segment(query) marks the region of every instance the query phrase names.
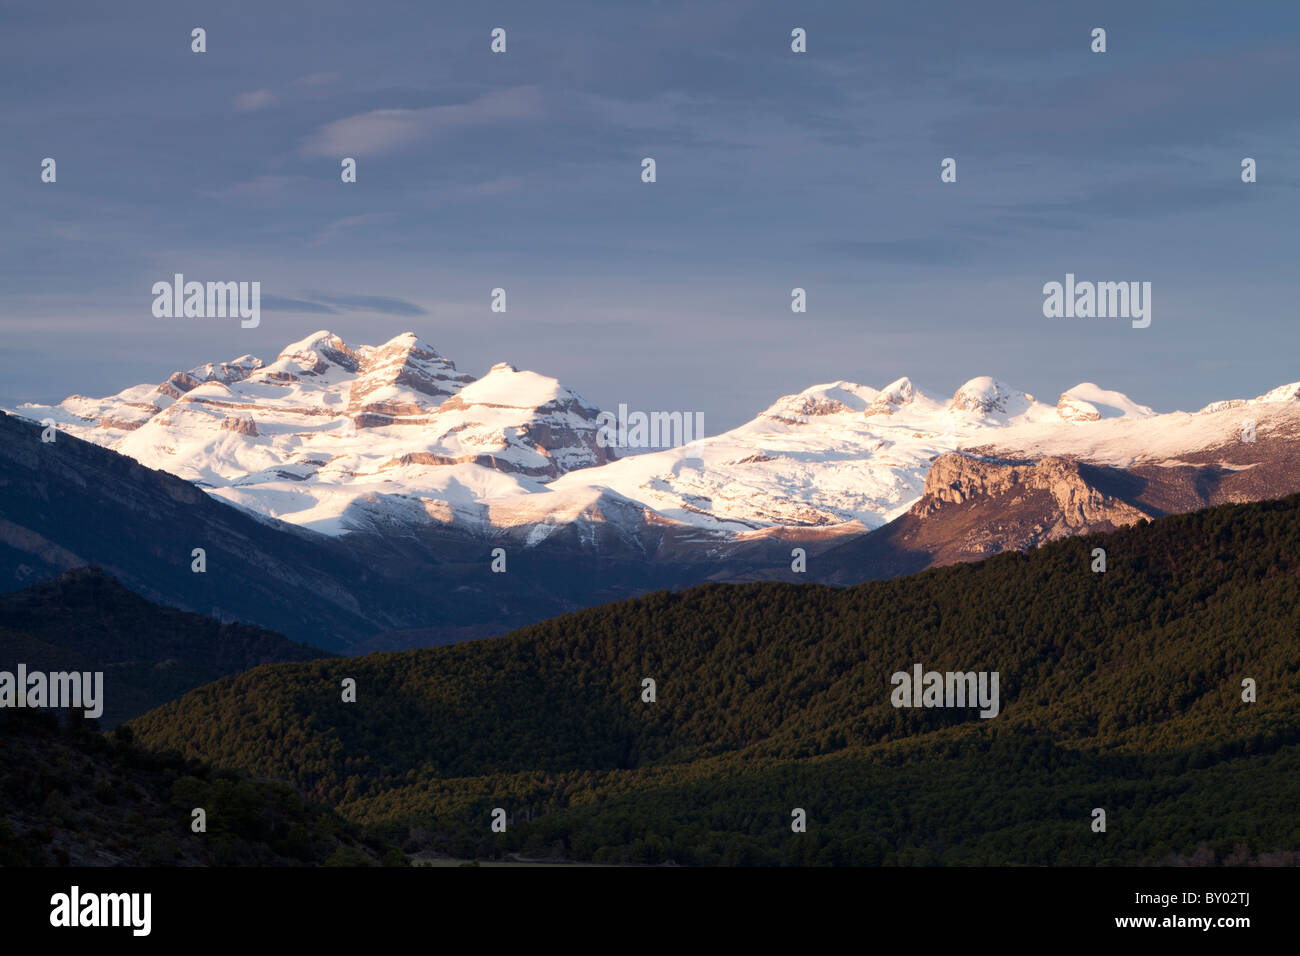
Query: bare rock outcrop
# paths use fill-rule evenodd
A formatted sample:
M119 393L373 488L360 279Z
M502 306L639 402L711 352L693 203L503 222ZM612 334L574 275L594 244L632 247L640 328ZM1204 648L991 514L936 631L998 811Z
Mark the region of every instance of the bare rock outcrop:
M940 522L976 507L996 520L971 528L964 550L985 553L1037 545L1071 535L1114 529L1157 516L1096 486L1075 460L1050 456L1034 461L992 460L959 453L938 456L927 475L923 496L908 512L915 517ZM988 513L987 506L996 502L996 510Z

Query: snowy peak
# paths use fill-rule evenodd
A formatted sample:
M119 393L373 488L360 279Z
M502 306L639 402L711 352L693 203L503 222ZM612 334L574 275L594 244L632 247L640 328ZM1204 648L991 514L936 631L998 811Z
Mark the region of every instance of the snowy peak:
M1242 408L1260 405L1300 401L1300 381L1281 386L1253 399L1240 399L1226 400L1212 403L1201 410L1199 414L1211 414L1229 409Z
M1073 422L1084 422L1115 418L1151 418L1156 414L1151 408L1138 404L1122 393L1103 389L1092 383L1085 382L1063 392L1058 400L1057 411L1063 420Z
M979 416L1013 417L1028 411L1035 403L1033 396L1016 390L1004 383L987 376L980 376L970 380L956 391L948 406L949 411L959 413L972 413Z
M296 380L298 376L319 376L325 374L333 368L339 368L349 372L357 372L361 359L340 337L327 330L321 330L285 347L267 369Z
M243 381L263 367L261 360L248 354L227 362L203 364L184 372L174 372L164 381L156 385L141 384L102 399L74 395L55 406L29 405L20 406L24 413L40 419L49 418L91 440L92 436L80 434L85 428L104 433L112 441L140 428L196 390L212 384L223 386Z
M556 478L565 472L613 461L614 453L597 440L599 409L554 379L531 371L521 371L506 363L498 363L481 379L466 386L442 403L431 419L439 443L453 462L472 462L514 474L544 481Z
M350 388L347 414L357 428L381 427L398 424L422 424L428 420L428 414L446 399L474 380L472 376L458 373L453 362L443 357L410 331L397 336L380 346L363 346L356 350L359 360L359 375Z
M917 395L917 391L909 378L904 376L887 385L877 396L864 413L868 416L881 415L891 415L914 401Z
M801 424L810 419L849 413L861 413L878 394L874 388L844 381L813 386L799 393L782 397L760 415L758 420L770 419L789 424Z
M1260 403L1289 402L1300 401L1300 382L1295 382L1276 388L1254 400Z
M615 453L597 441L599 409L554 379L501 362L478 383L412 332L404 332L377 346L353 346L326 329L287 345L268 366L252 355L176 373L159 386L140 385L103 400L72 396L57 406L24 406L24 413L53 418L72 433L108 446L153 467L162 468L277 517L299 516L306 525L345 531L341 516L357 502L376 499L374 485L394 493L470 502L481 496L519 493L573 470L612 461ZM233 489L264 489L258 494Z
M225 363L207 363L183 373L175 372L167 381L158 387L160 391L170 386L182 392L191 390L199 385L214 381L229 384L246 379L249 375L263 367L262 360L250 355L245 355Z
M521 371L507 363L496 363L483 378L461 390L457 404L538 410L554 405L565 405L574 401L596 412L595 407L588 404L575 393L552 378L529 371Z

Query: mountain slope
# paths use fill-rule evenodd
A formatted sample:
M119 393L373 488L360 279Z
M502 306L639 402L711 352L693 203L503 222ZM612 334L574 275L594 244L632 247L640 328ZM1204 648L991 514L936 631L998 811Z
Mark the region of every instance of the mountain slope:
M105 737L76 722L62 727L48 715L27 711L5 711L0 718L0 866L209 866L406 865L399 850L317 805L307 804L288 787L167 754L150 753L132 744L128 733ZM206 810L207 831L196 835L191 828L193 808Z
M292 781L357 819L423 826L478 847L489 809L509 806L515 824L497 848L561 843L576 855L706 862L779 862L788 853L852 862L1141 862L1194 851L1200 840L1255 855L1300 849L1294 806L1300 795L1300 646L1300 495L1282 501L1220 507L906 577L842 590L774 584L701 587L587 610L495 639L433 650L263 668L208 685L133 722L142 740ZM938 671L998 671L1000 712L986 721L969 709L898 709L890 705L891 675L918 663ZM791 806L807 807L822 836L790 846ZM1087 827L1096 805L1126 824L1098 840ZM345 675L358 681L357 704L339 706L335 690ZM976 807L965 784L975 783L1006 796ZM1091 572L1091 549L1108 550L1108 571ZM1258 682L1258 702L1241 702L1242 678ZM645 677L657 680L657 703L640 700Z
M20 662L30 671L98 671L104 674L102 723L109 728L219 677L271 662L312 660L323 655L319 649L291 642L279 635L241 624L224 624L207 617L151 604L97 568L84 568L16 592L0 594L0 669L12 672Z
M494 487L473 480L533 482L469 462L446 466L411 465L437 477L457 505L405 493L342 492L343 513L330 519L352 528L346 535L320 535L224 506L194 486L59 431L56 443L43 443L39 426L13 416L0 416L0 579L15 587L95 562L153 602L271 629L319 646L371 650L435 644L493 634L571 610L661 588L731 580L780 580L851 584L1037 545L1062 534L1105 530L1135 520L1224 502L1261 499L1300 490L1300 405L1291 389L1278 390L1252 403L1147 419L1125 417L1054 426L1074 435L1076 456L1044 456L1048 443L1030 422L986 435L1024 440L1008 457L989 445L949 458L941 442L901 421L910 405L924 414L994 420L1021 401L998 384L967 388L958 413L927 399L904 379L879 392L840 382L776 404L755 426L682 448L570 471L533 493L496 497ZM704 483L700 507L712 516L732 508L765 509L776 500L773 481L792 483L780 521L798 509L810 524L725 528L711 516L707 528L666 516L683 482ZM845 494L911 504L886 526L867 536L862 522L807 516L808 502L844 500ZM935 507L933 486L956 459L964 499ZM872 421L900 423L874 426L879 451L865 457L851 430ZM509 573L491 573L492 551L501 546L509 555ZM189 568L195 546L207 549L208 572L196 575ZM795 547L808 553L805 574L790 569ZM1255 442L1241 441L1242 417L1256 421ZM629 493L582 482L596 473ZM710 488L719 481L734 488L731 505ZM1141 431L1167 419L1173 434ZM543 381L531 380L553 398L566 394ZM1010 459L1012 480L992 476ZM830 441L842 442L837 458L824 451ZM429 421L461 410L431 409ZM474 406L498 403L489 390ZM668 477L655 475L675 455ZM1051 471L1067 481L1037 481ZM652 497L659 510L629 495Z
M660 588L696 583L720 571L769 565L783 553L779 538L765 535L730 543L687 529L656 527L629 543L598 521L589 526L543 522L549 536L528 546L504 532L500 542L508 551L507 573L493 573L493 545L437 524L414 529L400 524L371 524L342 538L322 535L235 509L177 477L142 467L132 459L60 432L46 444L38 424L0 414L0 588L18 588L94 563L150 601L220 619L257 625L330 650L423 646L494 634L564 612ZM205 549L206 571L192 571L196 546ZM827 543L808 546L816 554Z
M386 623L336 583L351 578L363 584L375 574L344 552L329 548L328 540L289 526L273 525L218 502L190 484L164 472L149 470L128 458L60 433L54 443L41 442L41 428L14 416L0 415L0 575L12 588L93 563L151 600L219 618L252 621L325 647L337 647L353 636L367 636ZM206 572L193 573L194 548L206 549Z

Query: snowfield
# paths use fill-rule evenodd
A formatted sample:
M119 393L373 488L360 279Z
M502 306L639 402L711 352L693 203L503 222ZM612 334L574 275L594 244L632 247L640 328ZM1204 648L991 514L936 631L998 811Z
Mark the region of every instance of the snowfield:
M334 535L360 530L416 529L431 522L486 535L500 529L526 529L528 544L545 540L558 526L612 523L630 528L672 523L730 535L779 526L881 526L904 512L921 496L930 463L941 453L972 449L1007 457L1067 456L1105 464L1167 463L1239 441L1244 420L1253 419L1262 438L1272 427L1294 433L1300 421L1300 383L1285 385L1254 399L1219 401L1198 412L1157 413L1124 395L1090 383L1077 384L1048 404L987 376L972 378L946 400L935 399L903 377L879 389L843 380L780 398L751 421L733 430L674 448L630 455L597 442L599 409L552 378L499 363L477 381L409 332L378 346L351 347L326 330L288 346L268 365L250 355L177 373L160 385L137 385L101 400L72 395L56 406L20 405L14 412L35 421L53 420L61 430L194 482L220 498L255 513Z

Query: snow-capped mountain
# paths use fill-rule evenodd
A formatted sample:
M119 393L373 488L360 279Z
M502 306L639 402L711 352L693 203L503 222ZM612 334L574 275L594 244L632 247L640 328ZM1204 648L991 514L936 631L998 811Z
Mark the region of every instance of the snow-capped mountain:
M1056 407L1062 418L1068 421L1081 422L1097 421L1103 418L1131 417L1136 418L1148 418L1156 415L1151 408L1136 403L1121 393L1103 389L1092 383L1082 383L1061 394Z
M820 385L781 399L754 420L730 432L686 446L623 459L597 469L571 472L549 486L551 495L594 486L606 487L676 520L729 528L857 522L874 529L905 512L920 498L931 463L943 453L966 450L1012 457L1066 456L1122 467L1171 459L1240 440L1244 407L1250 405L1264 430L1277 427L1290 434L1300 428L1300 404L1291 385L1249 402L1196 412L1159 415L1125 396L1085 383L1065 391L1057 405L1049 405L994 379L980 376L962 385L947 403L930 398L905 377L879 390L847 382Z
M30 418L50 419L72 434L119 451L150 467L171 472L251 510L329 533L345 532L354 522L357 503L369 503L400 517L413 503L435 518L449 518L446 508L495 496L534 492L566 470L604 463L612 456L596 442L596 409L552 379L501 364L477 381L408 332L378 346L351 347L331 333L323 330L288 346L268 365L248 355L224 365L207 365L174 375L158 386L140 385L99 401L75 395L54 407L24 405L18 413ZM399 496L385 508L384 496Z
M199 484L211 493L256 513L331 534L442 524L485 536L509 534L534 545L563 527L603 528L633 539L647 528L676 527L725 538L783 526L853 533L879 527L907 511L922 496L931 464L941 455L959 451L1027 458L1057 456L1125 467L1174 461L1239 442L1244 418L1255 420L1259 435L1300 433L1300 383L1284 386L1255 399L1218 402L1196 413L1158 414L1120 393L1085 382L1066 390L1052 405L987 376L972 378L945 400L930 397L904 376L880 389L845 381L817 385L781 399L740 428L672 448L618 457L598 438L600 410L552 378L499 363L477 381L409 332L378 346L352 347L324 330L285 348L270 365L250 356L177 373L158 386L139 385L102 400L73 396L55 406L21 405L16 411Z

